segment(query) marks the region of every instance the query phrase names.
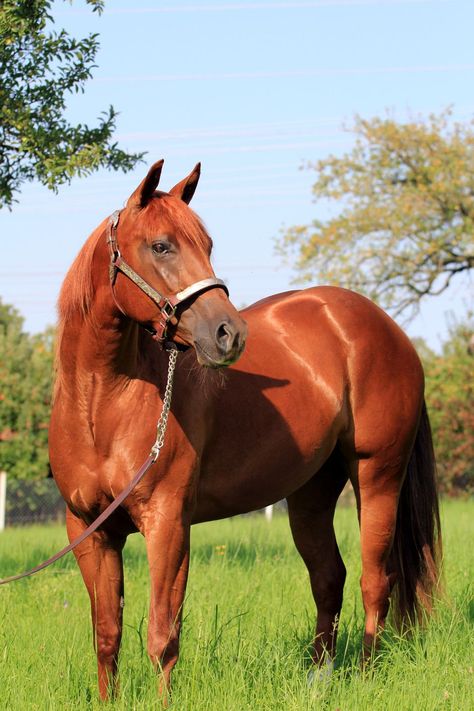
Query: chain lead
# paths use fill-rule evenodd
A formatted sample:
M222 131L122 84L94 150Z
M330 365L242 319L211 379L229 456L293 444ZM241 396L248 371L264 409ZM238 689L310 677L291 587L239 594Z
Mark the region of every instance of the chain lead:
M173 379L178 353L177 349L169 350L169 359L167 381L163 401L163 406L161 414L157 424L157 434L155 442L151 450L150 455L154 461L156 461L163 446L171 403L171 399L173 386Z

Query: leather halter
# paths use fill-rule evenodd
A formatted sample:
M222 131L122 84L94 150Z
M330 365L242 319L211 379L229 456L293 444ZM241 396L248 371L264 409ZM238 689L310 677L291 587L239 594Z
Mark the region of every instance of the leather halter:
M113 294L115 300L114 287L118 270L126 276L135 284L158 306L160 313L160 319L157 329L148 326L144 327L151 333L153 338L162 344L165 342L168 324L175 315L177 307L194 296L210 289L217 288L223 289L228 297L229 293L223 280L214 277L210 277L197 281L175 294L167 296L160 294L132 269L122 257L118 245L116 232L120 216L120 210L116 210L109 218L109 228L107 241L111 259L109 267L109 275Z

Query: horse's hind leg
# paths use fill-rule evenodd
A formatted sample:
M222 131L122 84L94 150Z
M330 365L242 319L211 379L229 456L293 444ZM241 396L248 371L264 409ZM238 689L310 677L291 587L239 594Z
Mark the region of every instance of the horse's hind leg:
M90 597L92 618L95 638L95 647L97 653L99 692L102 699L106 699L114 693L119 649L122 631L122 614L124 589L123 580L122 550L126 538L114 538L104 531L97 531L75 549L74 552ZM68 510L66 520L68 536L70 541L79 536L86 529L86 524Z
M335 655L337 630L342 603L346 571L338 547L334 531L333 520L336 503L347 480L344 464L336 451L321 470L303 487L288 498L288 506L290 525L295 543L308 569L313 595L317 609L317 619L313 653L313 659L316 665L327 664L331 666Z
M393 463L375 457L359 462L358 479L358 497L360 509L361 552L362 562L361 588L365 613L364 652L365 660L371 655L377 640L378 633L383 629L389 608L389 599L395 576L389 572L389 557L395 532L399 493L402 484L404 469L399 457L394 458Z

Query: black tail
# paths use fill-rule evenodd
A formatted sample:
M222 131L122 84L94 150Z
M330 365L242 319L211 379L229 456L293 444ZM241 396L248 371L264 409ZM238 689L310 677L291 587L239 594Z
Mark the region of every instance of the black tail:
M417 434L400 495L394 541L390 560L391 568L396 574L396 583L392 598L392 608L395 620L401 625L419 620L423 610L430 613L439 579L439 570L441 554L441 536L436 478L436 468L429 417L424 402Z

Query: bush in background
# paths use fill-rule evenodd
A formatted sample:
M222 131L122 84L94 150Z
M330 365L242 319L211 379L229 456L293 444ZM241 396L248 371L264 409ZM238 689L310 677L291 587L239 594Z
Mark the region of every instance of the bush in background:
M14 307L4 304L0 301L0 470L6 471L9 477L20 478L46 477L49 472L47 439L52 387L53 359L53 345L54 331L50 328L43 333L33 336L23 331L23 318Z
M426 397L432 428L438 467L438 473L441 492L453 496L474 493L474 355L469 345L474 331L474 326L469 320L465 323L453 324L450 330L450 337L443 345L441 354L437 354L430 350L423 344L419 350L425 367L426 379Z

